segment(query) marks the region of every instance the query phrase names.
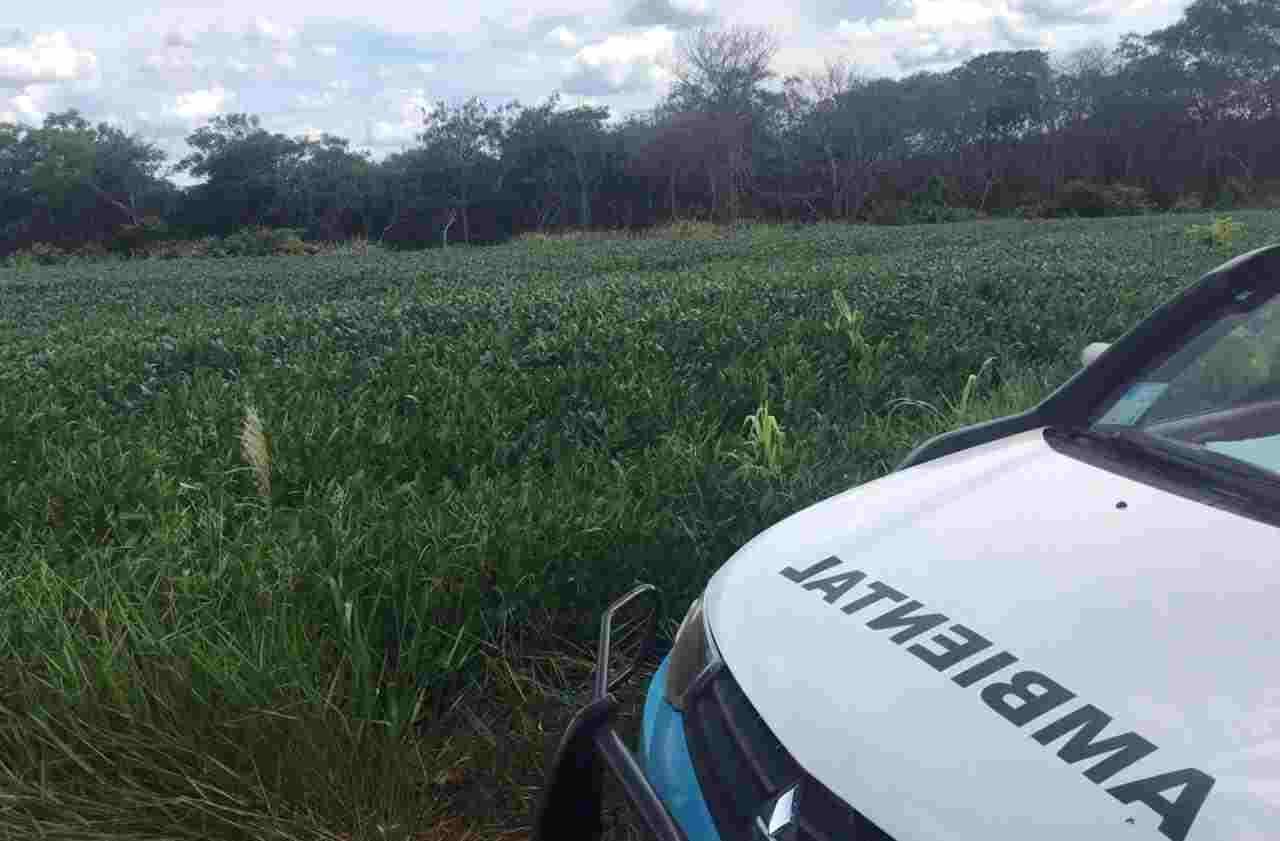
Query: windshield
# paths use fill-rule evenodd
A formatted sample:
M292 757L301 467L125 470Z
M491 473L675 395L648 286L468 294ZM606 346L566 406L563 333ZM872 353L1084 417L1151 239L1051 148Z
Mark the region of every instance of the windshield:
M1280 478L1280 295L1245 292L1238 295L1231 310L1213 319L1133 380L1099 411L1091 428L1099 432L1120 432L1160 444L1175 445L1182 454L1223 465L1223 455L1236 463L1262 469Z

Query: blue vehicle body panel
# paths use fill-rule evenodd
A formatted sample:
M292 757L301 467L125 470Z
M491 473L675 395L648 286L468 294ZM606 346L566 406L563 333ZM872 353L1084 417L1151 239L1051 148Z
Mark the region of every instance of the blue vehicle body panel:
M682 714L666 702L663 691L669 661L665 657L648 688L643 712L640 759L648 779L690 841L721 841L697 782L685 737Z

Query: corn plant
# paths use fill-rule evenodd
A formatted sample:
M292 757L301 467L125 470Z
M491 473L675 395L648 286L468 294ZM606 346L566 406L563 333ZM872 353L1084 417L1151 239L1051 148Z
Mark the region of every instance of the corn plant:
M880 384L883 378L885 361L890 351L890 345L886 338L875 344L866 338L863 332L866 320L861 309L852 309L843 294L837 289L832 292L836 316L831 322L824 322L829 331L844 333L849 343L848 373L851 384L864 390L872 390Z
M771 412L767 399L759 406L755 412L744 419L743 426L746 432L746 445L745 452L735 453L740 475L757 474L777 477L781 473L787 454L785 448L786 435L781 424Z
M971 403L974 398L975 393L982 376L990 370L996 360L995 357L988 357L976 373L970 373L966 378L958 400L950 406L954 417L959 421L964 421L968 419Z
M890 402L887 408L890 418L904 408L915 408L922 409L939 421L962 424L970 421L972 409L981 401L977 394L979 385L984 374L991 370L997 358L988 356L977 372L972 372L965 377L958 397L954 400L944 395L942 399L944 410L925 400L906 398L898 398Z

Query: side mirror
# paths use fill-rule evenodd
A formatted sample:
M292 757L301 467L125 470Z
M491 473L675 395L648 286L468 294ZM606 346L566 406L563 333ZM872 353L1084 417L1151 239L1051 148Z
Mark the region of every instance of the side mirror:
M1111 346L1110 343L1094 342L1085 347L1081 353L1081 361L1082 367L1087 367Z

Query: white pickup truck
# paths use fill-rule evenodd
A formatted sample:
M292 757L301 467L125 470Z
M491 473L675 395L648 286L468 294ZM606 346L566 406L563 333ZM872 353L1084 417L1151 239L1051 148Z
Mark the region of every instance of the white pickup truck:
M755 537L720 568L690 609L648 690L639 749L634 754L616 733L609 663L614 617L652 589L641 586L605 612L594 701L575 718L561 743L534 825L537 839L590 838L599 833L600 791L606 769L621 782L649 834L664 841L837 841L1276 841L1280 834L1280 245L1250 252L1212 271L1110 346L1089 346L1080 373L1030 411L941 436L922 445L893 473L802 510Z

